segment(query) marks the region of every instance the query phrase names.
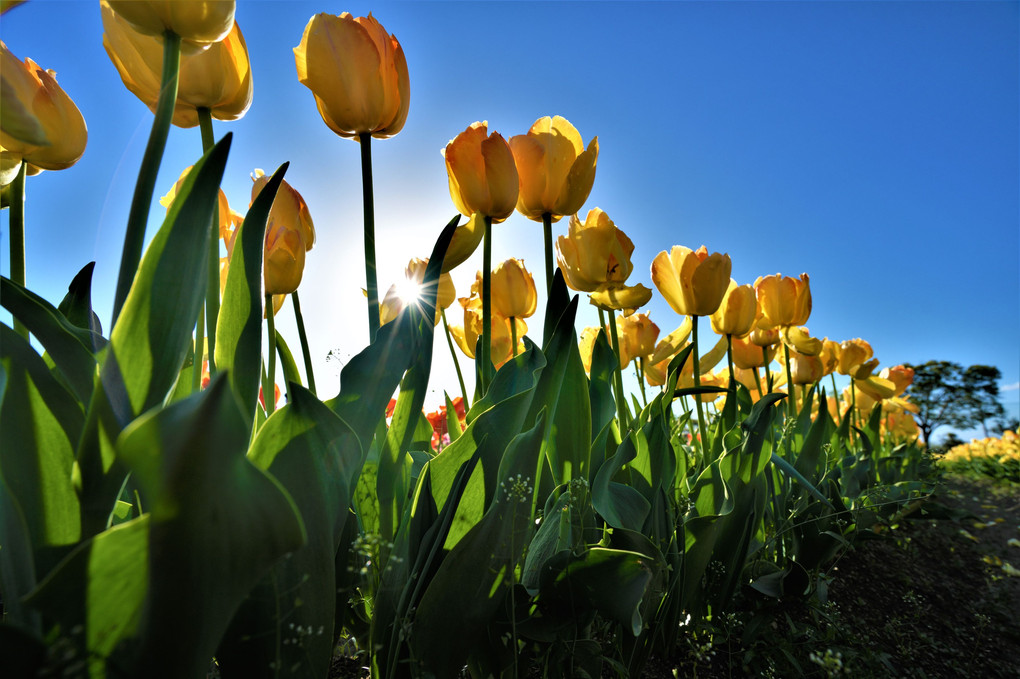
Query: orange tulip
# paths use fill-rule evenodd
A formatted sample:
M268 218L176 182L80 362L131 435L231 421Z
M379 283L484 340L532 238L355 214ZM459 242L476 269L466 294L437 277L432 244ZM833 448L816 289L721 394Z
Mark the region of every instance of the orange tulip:
M502 222L513 212L518 198L519 179L513 155L507 142L497 133L488 134L487 122L475 122L447 144L443 153L447 169L451 198L459 211L469 217L477 212L495 222Z
M879 363L878 359L872 359L873 350L869 343L864 340L858 338L851 340L843 341L840 345L840 353L837 371L841 374L850 376L856 379L864 379L870 376Z

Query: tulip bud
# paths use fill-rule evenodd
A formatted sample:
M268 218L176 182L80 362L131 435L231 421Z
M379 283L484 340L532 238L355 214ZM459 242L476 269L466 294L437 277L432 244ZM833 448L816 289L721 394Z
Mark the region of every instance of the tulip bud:
M491 280L492 289L491 300L493 311L507 318L527 318L534 314L537 308L537 293L533 277L525 268L522 260L511 258L498 265L492 273ZM474 290L481 291L482 274L478 272Z
M315 239L314 226L308 209L301 195L284 180L281 183L268 217L266 229L264 264L265 292L269 294L290 294L296 290L302 278L306 251L311 250ZM256 170L253 176L252 202L270 179L260 170Z
M477 212L497 223L505 220L513 211L517 201L519 188L519 179L513 155L507 142L497 133L488 134L487 122L475 122L447 144L443 152L448 174L450 194L455 205L462 214L469 216Z
M729 255L717 253L709 255L704 245L695 251L681 246L673 246L670 252L662 251L655 258L651 266L651 275L653 283L673 309L680 315L708 316L717 310L728 287L730 279L731 263Z
M80 111L56 81L54 72L43 70L31 59L21 61L0 41L0 80L2 84L2 116L0 120L0 146L3 150L4 184L17 173L22 160L35 168L43 170L57 170L69 168L76 163L83 153L87 142L87 128Z
M582 207L592 188L598 155L598 138L593 138L585 151L581 136L569 121L559 116L551 118L547 116L536 121L526 135L515 135L509 141L519 175L519 195L516 208L524 217L541 222L544 214L549 214L553 223L566 215L574 215Z
M380 138L388 138L400 132L407 118L410 92L407 63L400 43L372 16L355 18L346 12L338 16L321 13L311 18L305 28L300 44L294 50L298 80L312 91L320 114L328 127L341 137L352 138L364 133Z

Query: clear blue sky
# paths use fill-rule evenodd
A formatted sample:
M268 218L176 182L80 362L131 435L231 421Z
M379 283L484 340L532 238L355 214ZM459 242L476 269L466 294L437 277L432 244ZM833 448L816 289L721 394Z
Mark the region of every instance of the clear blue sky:
M372 14L401 41L409 65L412 95L408 122L399 136L373 144L381 284L387 286L412 256L426 256L442 225L454 214L440 149L471 122L485 120L506 137L525 132L538 116L563 114L587 140L597 134L601 149L594 188L584 210L601 206L635 242L633 282L650 283L649 266L656 253L676 244L730 253L739 284L773 273L810 274L815 307L808 325L816 337L868 339L883 366L939 359L999 366L1003 399L1015 416L1020 408L1020 220L1018 3L1014 2L439 3L239 1L237 16L250 50L255 86L254 104L242 121L215 124L216 134L235 133L224 187L233 206L242 212L249 201L252 170L292 162L287 178L308 202L319 234L300 289L323 394L339 385L339 362L322 359L330 349L344 361L365 345L359 149L331 132L318 116L310 92L297 82L292 50L312 13ZM51 69L82 111L89 128L89 146L77 166L28 180L27 278L30 287L55 303L78 267L97 259L94 295L99 316L108 321L127 210L152 116L124 87L102 47L98 2L31 0L0 18L0 36L15 54ZM521 256L542 284L541 226L516 214L495 229L494 260ZM199 130L173 130L157 189L161 195L200 152ZM439 405L442 388L457 392L445 342L437 342L433 386L427 407ZM657 295L648 308L664 334L681 321ZM454 274L461 295L481 263L480 253ZM2 223L2 272L9 273L6 213ZM282 329L297 347L290 308L282 312ZM583 303L580 324L596 324L594 311ZM149 236L164 215L154 205Z

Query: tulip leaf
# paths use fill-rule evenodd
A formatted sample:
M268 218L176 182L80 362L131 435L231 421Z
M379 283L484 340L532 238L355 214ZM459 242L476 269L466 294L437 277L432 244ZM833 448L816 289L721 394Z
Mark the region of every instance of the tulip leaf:
M277 565L244 600L216 654L223 677L275 677L284 674L314 677L326 677L332 652L336 586L335 581L335 559L348 515L352 482L362 455L358 440L348 425L304 388L291 382L288 386L291 401L266 421L248 452L248 459L257 467L273 475L292 496L304 523L309 541Z
M301 385L301 377L292 353L281 334L277 330L276 335L276 343L277 353L286 383L291 383Z
M616 528L628 528L634 530L640 530L651 507L649 501L632 485L612 480L623 467L638 455L632 437L628 436L619 447L616 453L603 464L597 473L591 487L591 497L594 508L609 526Z
M91 299L91 285L95 262L93 261L84 266L75 276L68 288L68 292L58 306L58 310L75 326L88 330L101 337L102 333L102 327L99 319L93 310ZM105 345L105 338L99 348Z
M100 371L99 382L89 404L86 425L77 453L80 494L82 498L83 525L87 534L96 534L105 528L123 481L124 469L116 463L112 443L126 425L146 410L163 403L177 381L185 359L193 343L192 330L204 300L207 277L206 260L213 212L217 209L219 187L232 137L228 133L189 171L163 223L146 250L111 335Z
M253 419L258 402L262 353L262 330L264 303L263 282L263 260L265 245L265 233L268 216L289 164L283 163L255 198L236 234L222 300L217 318L215 345L215 365L217 369L229 371L230 385L242 412L249 420Z
M799 482L811 495L830 508L835 509L829 500L802 474L791 464L773 452L770 461L789 477Z
M102 337L88 330L76 326L48 302L37 295L5 277L0 277L0 299L4 308L25 325L44 347L77 398L84 403L88 402L92 392L96 363L95 353L106 343Z
M67 635L83 644L82 655L93 658L92 662L110 657L120 640L136 635L146 594L148 581L148 563L149 515L138 518L111 528L78 545L53 571L26 600L27 604L43 613L46 620L55 622L62 631L81 627L82 635Z
M73 544L80 538L80 511L78 498L71 483L75 444L82 428L83 414L77 400L57 379L25 339L5 325L0 325L0 365L3 369L4 385L0 414L0 430L5 435L0 451L0 475L22 513L33 546Z
M149 565L149 593L140 629L141 637L134 676L167 677L202 676L238 605L280 557L305 543L304 528L292 499L276 480L250 463L245 454L248 444L248 425L238 408L222 372L215 377L206 390L164 408L142 416L123 431L116 444L119 457L126 462L144 490L150 512Z
M38 614L25 607L21 600L36 586L35 563L30 533L24 512L0 472L0 545L4 545L0 552L0 593L3 597L6 621L27 630L31 630L41 636L41 628ZM0 372L4 369L0 364Z
M500 485L493 502L479 522L467 532L446 557L429 583L415 611L414 624L415 633L411 641L413 656L425 671L438 676L456 676L471 651L484 636L507 593L515 583L515 570L530 540L533 529L531 514L534 490L534 478L545 428L544 414L540 413L533 428L516 436L507 447L499 468ZM450 634L451 629L459 630L457 634Z

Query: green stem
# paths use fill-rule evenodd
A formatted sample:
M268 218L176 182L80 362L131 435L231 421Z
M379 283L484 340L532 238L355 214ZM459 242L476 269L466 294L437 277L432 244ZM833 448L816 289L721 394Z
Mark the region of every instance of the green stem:
M163 67L160 94L157 102L153 124L142 162L130 208L117 283L110 328L114 326L134 280L143 249L148 214L159 169L173 116L177 96L181 37L169 30L164 33Z
M626 415L626 403L623 388L621 364L621 356L615 312L608 312L610 329L612 342L616 358L614 365L614 376L617 406L621 437L629 425Z
M200 313L196 325L193 367L192 382L191 389L192 393L200 390L201 386L201 382L203 355L204 316Z
M440 308L441 316L447 341L455 367L466 413L469 408L469 402L461 368L458 360L445 314L445 309Z
M514 316L509 319L511 327L512 353L512 357L516 359L517 353L517 347L518 339L517 337L516 320Z
M726 334L727 344L727 357L729 373L730 378L728 387L733 393L735 399L736 387L736 381L732 356L732 334Z
M763 395L761 382L757 367L754 367L753 370L754 378L758 393L760 398Z
M358 138L361 151L363 194L364 228L364 245L370 338L370 342L374 342L380 327L380 313L378 297L374 228L374 204L372 174L371 147L371 133L361 133Z
M481 354L481 365L478 371L482 383L480 393L484 394L487 389L492 366L491 355L491 229L492 221L491 217L486 216L483 240L482 300L483 322L483 328Z
M766 393L771 393L773 390L773 382L769 365L771 361L768 359L767 352L767 346L761 347L763 355L764 368L766 377L766 384L768 392Z
M25 287L26 283L26 264L24 212L27 163L22 161L16 177L11 185L9 226L10 234L10 275L13 282ZM14 318L14 330L26 339L30 338L28 328L18 318Z
M554 272L552 234L552 214L547 212L542 214L545 254L545 262L547 291L547 295L551 293L551 288L553 281Z
M216 374L215 359L215 344L217 321L220 303L219 270L219 258L220 254L219 243L219 203L217 199L216 207L213 212L211 224L211 235L209 243L208 268L208 279L205 308L206 318L208 355L210 378ZM197 109L200 127L204 154L214 146L215 142L212 125L211 110L206 107L201 107Z
M636 373L643 404L646 407L648 404L644 382L643 372L644 370L644 357L638 357L635 359Z
M276 332L275 328L273 294L266 294L265 297L269 347L268 348L268 364L266 378L263 388L263 394L267 418L275 409L275 384L276 362Z
M693 396L695 402L698 415L698 427L702 450L703 458L707 463L709 456L707 444L707 424L705 419L703 406L700 394L696 393ZM693 346L692 352L694 361L693 370L694 385L696 390L700 388L700 363L698 343L698 315L692 315L692 332L691 334Z
M794 384L792 378L792 374L789 348L784 342L783 346L784 352L785 366L787 379L788 407L788 413L792 418L796 418L797 414L797 410L795 400L795 393Z
M307 336L302 314L297 289L291 295L296 320L303 356L308 386L313 395L317 395L316 390L313 372L313 368Z

